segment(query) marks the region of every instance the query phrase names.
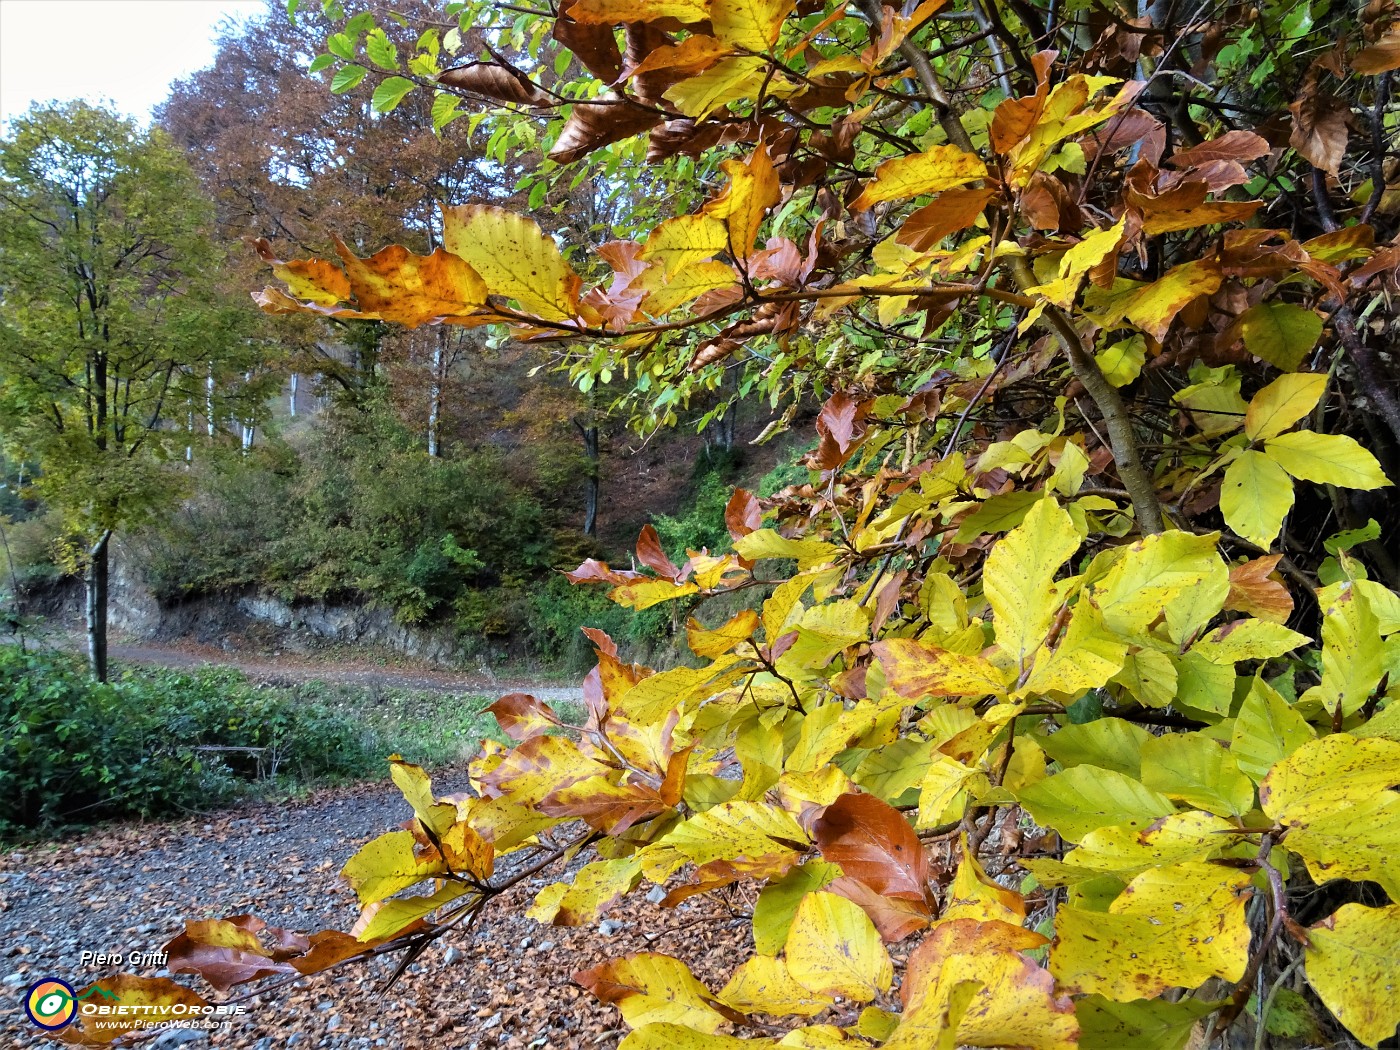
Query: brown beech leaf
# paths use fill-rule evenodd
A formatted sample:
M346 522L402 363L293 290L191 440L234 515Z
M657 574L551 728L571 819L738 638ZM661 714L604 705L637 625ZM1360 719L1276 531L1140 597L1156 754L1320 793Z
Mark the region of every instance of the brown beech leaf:
M522 693L512 693L502 697L486 708L497 720L502 730L515 741L520 742L560 725L562 721L549 705L528 694Z
M1359 51L1351 60L1351 68L1356 72L1363 75L1377 75L1400 67L1400 22L1391 26L1390 30L1374 44Z
M652 569L660 575L674 581L679 579L681 572L669 558L661 546L658 534L653 526L648 523L641 531L636 546L637 558L642 564Z
M630 137L653 128L662 122L664 115L613 93L600 102L575 104L567 121L549 155L551 159L563 164L571 163L607 145Z
M945 237L972 226L995 192L988 188L954 188L943 192L931 203L920 208L906 218L896 237L897 241L919 251L928 251Z
M225 992L235 985L278 974L297 973L296 968L288 962L273 960L256 935L267 926L264 922L251 915L240 915L222 919L187 921L185 930L162 947L167 954L167 967L171 973L197 973L218 991Z
M865 434L863 419L867 408L844 392L836 392L823 406L817 422L820 443L815 455L817 464L823 469L832 469L845 461Z
M928 905L922 900L913 900L881 894L864 882L845 875L836 879L824 888L853 902L862 908L875 926L882 940L887 943L896 943L929 926L932 916Z
M460 257L439 247L429 256L416 256L401 245L391 245L364 259L357 258L338 237L335 243L356 301L364 313L411 327L442 317L470 314L486 302L488 287L474 268Z
M1254 132L1235 130L1193 146L1177 151L1166 163L1179 170L1186 171L1217 161L1231 161L1241 164L1246 164L1268 155L1270 151L1268 141Z
M1230 573L1230 588L1224 604L1225 609L1245 612L1259 619L1279 623L1285 623L1294 609L1294 602L1286 586L1277 580L1270 578L1283 555L1275 554L1251 560L1233 568Z
M563 0L558 6L558 16L553 27L553 35L556 41L568 48L590 73L605 83L613 83L622 72L622 58L612 26L603 25L589 25L576 22L568 12L578 0Z
M1302 95L1289 106L1294 119L1289 141L1290 146L1317 168L1335 175L1339 172L1341 162L1346 151L1348 139L1347 123L1350 116L1350 106L1345 100L1316 89L1313 77L1310 77Z
M812 836L827 860L840 865L847 876L865 883L878 893L887 896L920 901L925 900L930 868L928 858L910 823L893 806L871 794L845 793L825 809L812 828Z
M437 79L440 85L506 103L534 107L545 107L555 104L555 99L530 81L523 73L503 63L494 62L475 62L445 70Z
M762 509L757 499L749 492L741 488L736 488L725 508L725 524L732 538L737 540L761 527Z

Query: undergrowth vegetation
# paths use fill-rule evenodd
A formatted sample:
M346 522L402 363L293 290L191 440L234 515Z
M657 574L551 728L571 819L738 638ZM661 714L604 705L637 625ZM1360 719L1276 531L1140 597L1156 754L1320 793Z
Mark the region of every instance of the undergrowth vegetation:
M480 697L306 684L287 689L256 686L230 669L209 668L190 673L131 669L107 683L94 683L74 658L50 651L31 651L0 645L0 837L125 816L149 817L207 810L251 795L275 795L320 782L366 776L378 771L387 755L399 752L434 768L463 758L496 728Z

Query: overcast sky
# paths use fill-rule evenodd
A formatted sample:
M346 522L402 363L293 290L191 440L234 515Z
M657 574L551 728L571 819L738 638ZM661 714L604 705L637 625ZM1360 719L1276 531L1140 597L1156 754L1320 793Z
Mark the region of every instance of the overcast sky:
M264 0L0 0L0 119L7 120L26 111L32 102L81 98L112 103L120 112L147 122L152 108L165 99L171 82L210 64L216 27L227 17L243 18L265 10Z

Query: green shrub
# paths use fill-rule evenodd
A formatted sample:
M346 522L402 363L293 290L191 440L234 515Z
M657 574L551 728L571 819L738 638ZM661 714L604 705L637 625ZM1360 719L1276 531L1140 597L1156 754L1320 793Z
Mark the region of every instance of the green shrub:
M372 751L355 721L322 705L298 703L278 691L252 687L234 671L128 673L107 685L92 682L73 658L51 652L25 652L15 646L0 646L0 832L127 815L153 816L180 810L207 809L242 793L250 781L274 776L285 781L359 774L376 767L383 756Z
M582 633L582 627L599 628L625 649L630 659L644 660L666 640L672 628L672 611L656 608L635 612L608 601L605 589L589 586L573 586L563 575L554 575L544 586L533 591L529 600L530 644L536 655L547 662L571 670L583 670L594 663L593 646Z

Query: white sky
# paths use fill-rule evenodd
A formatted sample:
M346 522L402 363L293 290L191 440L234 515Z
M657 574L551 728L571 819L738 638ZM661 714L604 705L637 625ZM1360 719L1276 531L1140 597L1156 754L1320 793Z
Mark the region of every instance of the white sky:
M0 0L0 121L25 113L31 102L80 98L113 104L118 111L147 123L151 109L165 99L171 82L211 64L215 29L225 17L243 18L265 10L264 0Z

